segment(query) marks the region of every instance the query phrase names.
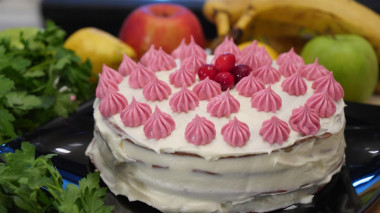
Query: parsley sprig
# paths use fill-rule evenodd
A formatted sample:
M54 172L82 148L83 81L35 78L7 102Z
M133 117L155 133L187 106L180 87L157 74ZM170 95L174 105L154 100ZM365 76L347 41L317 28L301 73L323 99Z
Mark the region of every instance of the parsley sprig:
M79 181L79 186L72 184L67 184L64 190L62 186L62 177L53 165L51 161L53 154L39 156L35 159L35 146L27 142L23 142L21 146L21 150L16 150L16 153L8 153L1 155L5 162L0 164L0 212L32 212L47 213L51 212L76 213L107 213L112 211L113 207L104 205L106 188L99 188L99 172L91 173L85 178Z
M52 22L46 22L46 29L40 29L34 35L25 36L21 32L18 39L19 45L13 45L10 38L5 37L0 39L0 145L16 137L36 128L58 116L66 117L77 108L79 104L93 97L95 85L89 81L92 74L90 61L82 63L79 57L74 54L74 52L63 47L65 36L65 32Z

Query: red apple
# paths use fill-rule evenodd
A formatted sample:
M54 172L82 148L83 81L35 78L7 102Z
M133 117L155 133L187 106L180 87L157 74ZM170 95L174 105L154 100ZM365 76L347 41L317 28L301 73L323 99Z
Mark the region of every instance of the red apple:
M121 30L119 34L119 38L134 48L139 59L148 49L154 43L157 49L160 45L166 53L170 53L178 46L183 38L186 38L186 43L189 43L191 34L193 36L196 43L202 47L204 47L205 39L201 24L193 12L183 6L170 3L159 3L155 4L151 4L142 6L134 10L124 21Z

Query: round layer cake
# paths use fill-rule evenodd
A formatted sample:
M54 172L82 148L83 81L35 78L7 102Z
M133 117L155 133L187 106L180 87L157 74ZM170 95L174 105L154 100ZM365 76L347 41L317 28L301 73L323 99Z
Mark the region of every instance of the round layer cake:
M241 52L230 39L226 38L215 50L213 55L208 56L192 39L188 45L184 41L171 55L153 47L136 63L126 56L117 71L105 66L99 80L94 107L95 130L93 139L86 152L100 173L103 180L114 194L127 196L130 201L140 200L164 212L264 212L287 207L295 204L311 202L313 195L322 187L330 181L333 175L339 172L344 161L345 140L343 132L345 124L343 90L330 72L316 62L308 65L292 50L282 54L273 62L263 47L258 47L255 41ZM222 92L221 85L212 80L212 76L200 80L197 74L198 69L206 63L213 64L222 54L231 53L236 57L236 64L245 64L253 70L233 86Z

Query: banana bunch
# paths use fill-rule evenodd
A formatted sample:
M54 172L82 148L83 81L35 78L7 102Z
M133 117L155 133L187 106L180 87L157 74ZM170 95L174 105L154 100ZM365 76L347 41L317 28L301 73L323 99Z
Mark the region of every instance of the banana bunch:
M233 37L237 43L254 39L262 39L268 43L279 52L289 49L289 40L299 42L301 47L303 42L315 35L326 34L351 33L360 35L366 38L373 46L380 61L380 16L372 10L353 0L207 0L203 7L203 13L208 19L216 24L218 31L218 36L223 37L227 35ZM274 47L271 42L275 44Z

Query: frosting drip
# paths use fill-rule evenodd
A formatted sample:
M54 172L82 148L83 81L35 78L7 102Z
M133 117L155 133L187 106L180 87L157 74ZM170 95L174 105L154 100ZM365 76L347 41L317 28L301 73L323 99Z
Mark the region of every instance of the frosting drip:
M190 90L185 87L181 87L183 88L178 92L174 94L173 95L170 99L169 102L169 104L171 108L174 112L187 112L190 110L194 110L199 104L199 100L197 96L194 92Z
M318 64L318 58L316 58L313 64L306 64L308 65L301 66L300 71L301 69L301 75L307 79L308 80L312 81L317 79L328 74L330 72L323 66Z
M209 77L206 77L205 79L201 81L193 87L193 92L197 95L200 100L207 100L212 98L222 93L221 89L221 85L214 81L209 79Z
M184 57L186 48L187 48L187 44L185 43L185 39L184 37L181 41L180 45L175 49L173 51L171 54L175 59L179 59L182 60L186 57Z
M299 95L303 95L305 94L307 90L307 86L305 80L302 78L301 73L300 71L296 71L294 74L284 80L281 85L282 89L290 95L299 96Z
M272 63L267 63L262 66L254 70L253 73L257 78L261 79L264 83L265 84L271 84L275 83L279 81L281 77L281 73L276 69L273 66L272 68Z
M335 80L332 72L329 72L328 74L317 79L313 82L312 87L314 90L315 88L315 93L326 91L329 95L331 97L336 101L337 101L344 97L344 92L342 86Z
M140 59L139 63L140 63L145 66L149 67L150 61L151 60L154 58L158 51L155 48L154 44L152 44L148 50L148 51L144 53L144 54Z
M161 46L158 51L156 51L154 55L152 53L152 57L146 60L150 60L147 62L149 67L155 72L160 71L166 70L170 70L176 67L176 63L173 57L165 52L162 48Z
M163 112L156 106L154 111L151 115L146 121L143 129L146 137L149 138L153 138L157 140L161 138L164 138L170 135L171 133L175 128L175 122L171 117L169 114Z
M189 45L187 46L186 47L184 53L183 58L187 58L194 55L206 61L207 55L203 48L198 45L194 40L193 36L191 36Z
M123 76L115 70L111 68L104 64L103 63L102 74L103 77L115 82L118 84L123 81Z
M193 70L194 68L190 66L180 66L180 68L174 72L169 75L169 79L170 83L176 87L182 87L183 85L188 86L190 86L195 82L196 78L196 74Z
M308 105L303 105L305 106L300 106L299 108L293 109L292 114L289 119L289 123L292 129L301 134L305 136L312 135L314 135L319 131L320 127L320 122L319 118L317 114L314 110L310 109Z
M323 91L325 92L314 93L306 102L306 104L311 108L309 109L313 109L317 112L318 116L322 118L326 118L330 117L336 112L336 108L334 100L328 95L327 91Z
M253 94L251 101L251 105L253 108L257 108L258 112L262 111L267 112L272 111L270 112L275 112L281 108L282 104L282 102L281 97L272 90L270 84L268 87L264 89L257 92L258 93Z
M111 91L118 91L119 89L117 84L109 79L103 77L102 74L99 74L99 79L98 84L96 90L96 97L100 99L102 99Z
M227 124L222 127L221 132L225 141L230 145L234 147L241 147L245 145L248 140L250 136L250 133L248 125L246 123L239 121L235 116L234 119L230 120Z
M246 97L250 97L255 93L265 88L264 82L262 82L262 80L258 78L257 79L252 71L249 75L243 78L237 83L236 88L236 89L239 93L239 95L242 95Z
M159 80L156 76L153 80L146 84L146 85L143 89L143 94L146 100L154 101L159 100L157 101L162 101L163 99L167 99L171 93L171 89L169 85L163 81Z
M280 119L276 116L272 116L272 118L263 122L262 124L262 128L260 130L260 134L263 138L266 141L271 144L276 143L281 144L289 138L290 130L289 126L288 126L287 122L284 121Z
M209 144L215 137L216 135L215 125L204 117L199 117L201 116L196 115L194 119L192 119L191 123L190 121L186 127L185 132L185 137L188 142L193 144L197 146Z
M138 102L136 101L135 97L133 97L131 103L120 113L120 117L124 125L128 127L136 127L141 125L145 123L145 122L149 117L152 113L152 111L149 105L144 103Z
M107 117L109 117L122 111L128 104L128 102L126 98L121 94L116 91L110 91L101 101L99 105L99 110L102 116Z
M240 103L229 93L229 89L227 89L227 91L223 94L219 95L215 97L210 100L207 106L207 112L209 112L212 116L217 117L219 118L224 116L227 117L232 113L234 113L238 112L240 107Z
M223 42L216 47L214 51L214 61L220 55L224 53L230 53L234 54L237 59L240 57L241 52L240 50L234 42L232 38L229 38L226 36Z
M277 64L280 65L284 64L288 61L292 62L290 63L295 63L300 65L304 65L304 61L303 58L296 53L295 52L293 46L289 51L281 54L277 57Z
M118 71L122 76L126 76L130 74L133 70L137 68L137 63L134 61L124 53L123 54L123 59L119 66Z
M137 63L137 65L136 69L131 72L128 80L129 86L133 88L142 88L156 77L154 73L150 68L146 67L140 63Z

